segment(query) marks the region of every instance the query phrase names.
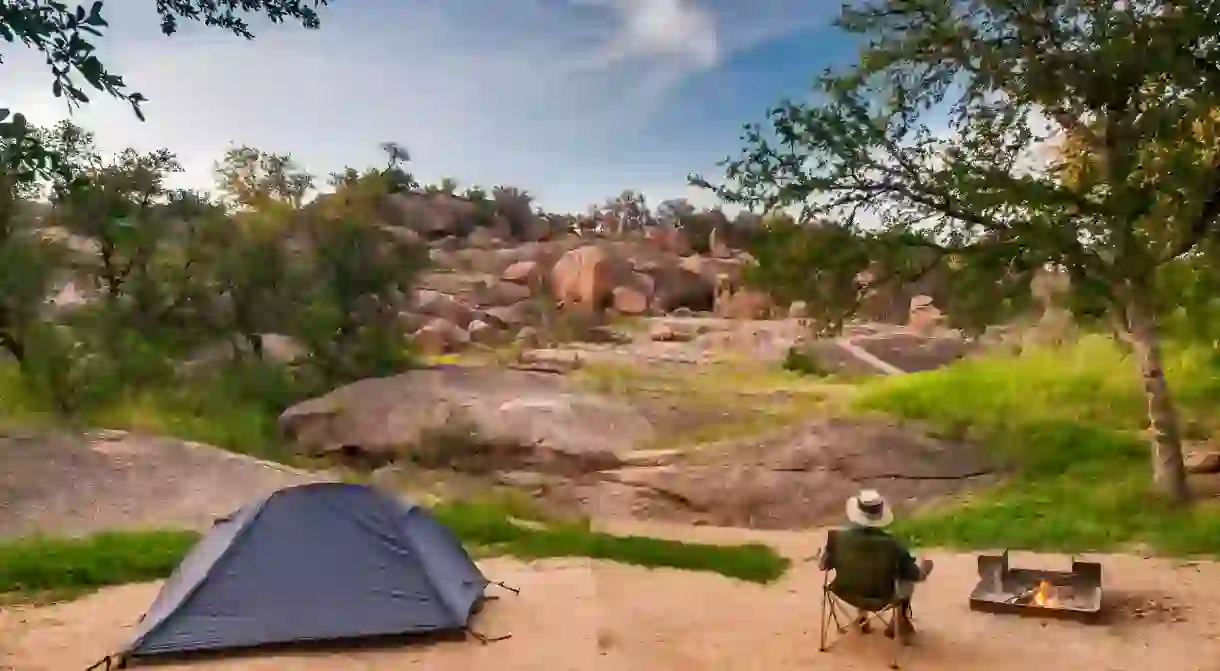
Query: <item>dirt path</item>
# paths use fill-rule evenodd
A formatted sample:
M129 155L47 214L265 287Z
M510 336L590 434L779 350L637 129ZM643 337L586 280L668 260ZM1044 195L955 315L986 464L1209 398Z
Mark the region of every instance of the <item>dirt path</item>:
M392 649L229 658L156 668L202 671L322 671L424 669L428 671L642 669L661 671L825 669L840 671L886 668L891 642L877 635L846 641L825 655L817 651L818 596L822 577L811 563L799 563L781 583L766 587L738 583L711 575L662 570L654 571L576 559L554 560L528 564L498 558L481 563L488 574L522 588L522 595L491 602L475 626L487 635L513 633L512 639L482 647L474 642L445 642ZM1117 614L1106 623L1093 626L972 613L965 600L977 576L972 556L929 552L938 565L932 579L916 597L920 644L903 655L903 668L948 671L1043 668L1086 670L1220 671L1220 565L1180 563L1123 556L1102 556L1109 599ZM0 611L0 670L67 671L82 669L122 640L156 593L157 584L114 588L77 602L48 608ZM813 554L822 534L632 525L614 530L722 541L764 540L797 559ZM1014 560L1026 565L1066 562L1068 558L1017 556ZM1132 611L1156 603L1145 617L1134 617Z

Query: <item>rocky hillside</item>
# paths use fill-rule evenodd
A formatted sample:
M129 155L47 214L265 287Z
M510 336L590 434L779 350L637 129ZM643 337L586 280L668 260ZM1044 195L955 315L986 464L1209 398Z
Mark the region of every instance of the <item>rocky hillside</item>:
M698 253L688 230L659 224L616 235L575 227L569 219L536 214L515 225L500 215L479 222L475 205L464 199L444 194L394 195L395 215L391 220L399 235L429 246L433 269L423 279L402 317L423 353L438 354L455 351L472 344L492 345L516 340L527 348L544 345L555 329L552 321L577 313L589 324L604 316L711 316L730 319L802 318L807 315L803 304L779 305L767 294L744 286L744 273L755 261L748 253L731 245L722 229L712 229L704 253ZM925 329L937 329L943 321L929 298L918 293L922 287L912 286L892 296L871 297L862 316L902 323L909 321Z

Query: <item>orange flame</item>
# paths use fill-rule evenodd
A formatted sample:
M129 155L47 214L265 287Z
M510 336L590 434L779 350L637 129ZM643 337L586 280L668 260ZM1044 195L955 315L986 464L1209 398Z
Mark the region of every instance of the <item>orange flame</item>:
M1058 604L1058 599L1054 593L1054 586L1045 580L1041 580L1038 585L1033 597L1033 603L1040 607L1056 607Z

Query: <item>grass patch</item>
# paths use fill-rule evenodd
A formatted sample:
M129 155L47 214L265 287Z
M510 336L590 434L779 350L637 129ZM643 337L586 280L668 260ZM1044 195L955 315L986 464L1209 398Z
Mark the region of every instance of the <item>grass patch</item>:
M858 410L876 411L929 423L939 433L981 442L1013 469L1014 475L1002 485L932 507L898 524L898 530L920 545L1075 551L1124 549L1138 545L1169 554L1220 554L1220 502L1202 502L1188 510L1174 510L1150 493L1149 447L1139 434L1146 422L1136 366L1107 339L1091 336L1072 348L1031 351L1016 357L979 358L927 373L880 379L864 384L853 403ZM1207 437L1216 427L1209 411L1218 396L1216 360L1197 351L1171 350L1166 367L1189 435Z
M436 516L456 533L474 556L505 554L525 559L578 556L648 567L663 567L710 572L745 581L767 583L782 577L790 562L766 545L720 546L632 536L618 536L592 531L586 522L554 522L518 521L517 515L530 515L530 511L520 506L509 509L497 503L441 503L431 508ZM200 537L191 531L148 531L144 532L109 532L83 538L34 538L0 541L0 596L11 602L16 594L24 601L42 595L77 596L103 586L167 578Z
M554 523L543 526L525 525L515 521L496 506L474 503L446 503L433 508L434 513L468 545L486 547L518 558L535 559L558 557L587 557L652 568L662 567L710 572L749 582L768 583L782 577L789 565L789 561L767 546L758 544L728 546L690 543L639 536L618 536L591 530L587 523L577 522Z
M301 398L283 372L269 366L246 370L229 368L179 384L158 388L116 392L111 395L99 395L106 400L83 409L76 417L65 418L54 412L47 403L29 390L12 360L0 360L0 426L43 427L70 424L79 426L130 430L200 442L259 457L284 460L290 457L276 423L281 410Z
M17 365L13 361L0 357L0 427L16 427L45 426L54 424L57 418L44 403L39 402L28 390Z
M106 532L83 538L59 538L37 537L0 542L0 593L25 593L70 590L85 590L109 585L158 579L168 576L198 539L198 535L188 531L149 531L145 532Z

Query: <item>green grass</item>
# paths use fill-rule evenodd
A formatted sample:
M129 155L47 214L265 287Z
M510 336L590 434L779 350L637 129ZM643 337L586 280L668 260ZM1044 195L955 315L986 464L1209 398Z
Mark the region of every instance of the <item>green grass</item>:
M590 530L586 522L551 523L545 526L523 525L506 516L498 507L477 503L448 503L434 507L434 513L469 545L493 548L509 555L525 559L580 556L646 567L661 567L710 572L745 581L767 584L781 577L790 563L770 547L760 544L732 545L699 544L636 536L618 536Z
M145 390L116 392L72 418L71 422L81 426L138 431L206 443L234 451L265 458L285 458L288 454L277 426L278 413L294 399L286 381L269 371L240 373L230 370L189 383ZM0 426L61 426L65 420L55 414L49 404L30 392L14 362L0 359Z
M937 433L980 441L1013 470L1013 476L1000 486L939 504L899 523L898 530L919 544L964 547L1000 547L1069 551L1121 549L1142 546L1168 554L1220 554L1220 501L1202 502L1187 510L1174 510L1151 493L1149 448L1138 432L1147 424L1136 366L1104 338L1092 337L1069 349L1032 351L1020 356L976 359L935 371L865 383L854 402L856 408L927 422ZM1189 437L1206 438L1217 428L1212 411L1220 393L1220 368L1210 354L1186 350L1169 350L1167 371Z
M485 503L442 503L433 507L434 514L454 531L474 555L503 554L526 559L578 556L648 567L663 567L710 572L745 581L767 583L782 577L790 562L767 546L755 544L735 546L696 544L644 537L618 536L592 531L586 523L572 522L529 523L515 520L502 506ZM49 593L76 595L103 586L166 578L200 537L191 531L149 531L145 532L109 532L83 538L54 538L40 537L0 541L0 595Z
M16 364L10 360L0 358L0 428L7 426L40 426L53 423L55 418L46 405L35 400L27 389Z
M188 531L149 531L145 532L109 532L83 538L59 538L37 537L0 542L0 592L37 592L55 590L88 589L109 585L157 579L168 576L198 539L198 535Z

